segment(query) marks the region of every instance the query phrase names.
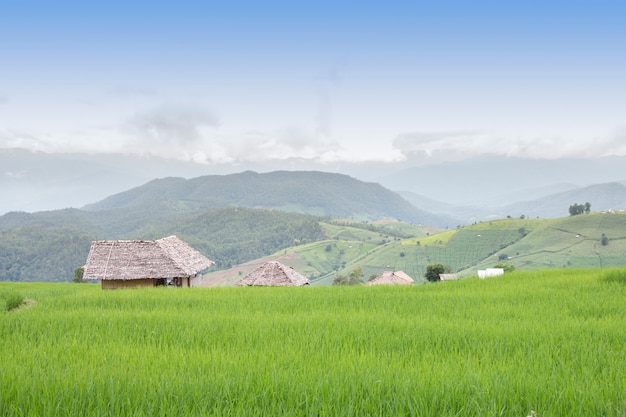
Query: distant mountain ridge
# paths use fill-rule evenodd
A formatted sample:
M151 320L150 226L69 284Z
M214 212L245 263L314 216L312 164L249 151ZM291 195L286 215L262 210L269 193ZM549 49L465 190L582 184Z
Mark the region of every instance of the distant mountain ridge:
M626 210L626 184L619 182L611 182L573 188L568 185L560 185L567 191L559 191L555 188L555 192L542 197L499 206L457 206L430 199L421 195L410 192L399 192L402 196L414 205L427 211L437 213L458 219L460 224L470 224L475 222L508 217L520 217L557 218L569 215L569 206L575 203L579 204L590 203L592 211Z
M418 224L426 224L438 226L450 226L453 221L449 217L433 214L417 208L397 194L376 183L367 183L343 174L329 173L317 171L277 171L266 173L246 171L238 174L203 176L190 179L178 178L166 178L153 180L141 186L111 196L99 202L87 205L83 209L91 211L138 207L153 207L160 205L164 210L179 211L191 211L233 206L270 209L308 214L320 216L352 218L356 220L375 220L388 218L399 219Z
M576 203L581 204L589 202L593 211L626 210L626 185L618 182L592 185L554 194L534 200L525 202L520 202L506 206L504 210L514 214L524 214L530 217L552 217L565 216L569 214L568 210L569 206Z
M530 201L570 189L605 183L626 181L626 157L619 156L585 159L534 159L488 155L484 155L455 162L445 162L429 166L417 166L401 169L394 173L380 178L377 182L391 190L413 192L429 198L458 206L500 207L522 201Z
M337 172L364 181L376 183L407 198L408 192L447 204L447 209L439 210L438 206L414 204L421 210L446 216L450 212L462 212L453 222L467 223L467 219L480 219L493 213L514 214L502 212L501 207L535 200L551 195L596 184L615 182L626 182L626 156L611 156L596 158L539 159L485 155L455 160L451 159L411 157L394 163L322 163L300 158L283 159L245 165L247 169L262 173L279 170ZM155 178L177 177L194 178L206 175L224 175L240 173L242 168L234 164L209 165L168 159L117 154L55 153L36 152L17 148L0 148L0 214L13 211L32 212L80 207L147 183ZM593 207L601 207L592 201Z

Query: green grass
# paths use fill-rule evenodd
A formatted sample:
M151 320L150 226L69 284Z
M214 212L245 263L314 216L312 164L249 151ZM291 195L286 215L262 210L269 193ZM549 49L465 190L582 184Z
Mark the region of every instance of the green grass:
M456 233L458 231L455 229L442 232L424 237L418 237L407 239L402 242L403 245L438 246L445 246Z
M23 305L24 301L24 297L20 293L13 291L6 291L0 292L0 304L4 307L0 307L0 310L9 311L17 309Z
M0 316L0 416L118 415L139 416L210 415L223 416L396 416L526 416L534 409L538 416L624 416L626 412L626 275L624 270L572 270L518 272L487 280L473 279L405 287L216 288L101 291L97 285L0 283L0 291L15 291L37 301L33 306Z

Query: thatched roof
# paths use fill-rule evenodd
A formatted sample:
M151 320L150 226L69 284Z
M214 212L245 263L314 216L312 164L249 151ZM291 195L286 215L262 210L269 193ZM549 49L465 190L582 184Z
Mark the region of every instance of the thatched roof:
M385 271L380 275L367 282L367 285L393 285L412 284L415 282L412 278L402 271L398 271L394 272L390 271Z
M154 241L132 240L94 241L91 245L84 272L84 280L130 280L146 278L168 278L189 277L215 264L214 263L174 235Z
M269 261L258 267L249 273L243 278L235 283L235 285L242 286L298 286L309 285L310 281L292 268L276 261Z

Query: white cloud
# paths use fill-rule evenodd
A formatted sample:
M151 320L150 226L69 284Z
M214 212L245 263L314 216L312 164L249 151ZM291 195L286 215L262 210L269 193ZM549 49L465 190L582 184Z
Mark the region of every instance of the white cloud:
M241 133L233 133L226 135L208 135L202 139L191 156L194 161L208 163L234 163L259 162L292 158L298 158L316 160L322 160L340 146L336 143L325 138L310 134L301 129L292 127L278 130L272 132L252 131Z
M610 135L606 143L602 143L595 145L604 148L604 155L626 155L626 124L614 130Z
M212 112L197 106L182 106L166 105L134 115L124 125L124 130L135 138L137 142L144 144L148 147L166 145L174 147L185 147L201 139L203 130L207 128L214 128L219 126L219 118Z
M71 129L68 124L54 125L34 122L30 128L0 126L0 148L21 148L49 152L121 153L191 161L208 164L241 164L296 159L327 164L342 162L410 162L420 158L457 160L484 153L537 158L584 157L626 154L626 125L605 134L601 132L590 138L589 130L583 132L560 130L556 128L539 130L471 129L450 129L408 130L399 134L393 134L394 124L370 126L367 119L345 125L345 119L333 122L332 105L340 78L335 72L320 79L317 118L313 117L309 126L302 122L286 127L273 127L271 122L261 129L251 129L246 125L247 119L231 120L238 115L233 112L225 122L205 104L155 104L149 90L119 91L120 96L149 96L150 100L131 103L132 107L106 115L107 124L96 125L94 120L78 118Z
M46 142L37 137L37 135L22 130L6 129L4 131L0 131L0 148L21 148L38 151L45 151L48 147Z
M417 131L400 134L392 141L394 148L407 157L418 155L424 155L429 156L435 153L439 155L448 153L452 156L462 155L466 157L484 154L497 154L501 155L553 159L563 157L596 157L614 154L626 154L626 129L615 131L612 135L600 135L594 138L589 138L556 131L543 135L527 131L512 131L463 130Z

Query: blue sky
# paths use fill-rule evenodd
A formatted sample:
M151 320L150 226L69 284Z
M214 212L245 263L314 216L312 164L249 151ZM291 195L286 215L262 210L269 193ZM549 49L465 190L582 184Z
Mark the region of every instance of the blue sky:
M626 154L626 2L620 1L227 1L22 1L0 3L0 148L20 147L51 152L113 152L159 156L214 164L255 162L296 157L322 162L403 161L413 158L455 158L485 153L547 158Z

